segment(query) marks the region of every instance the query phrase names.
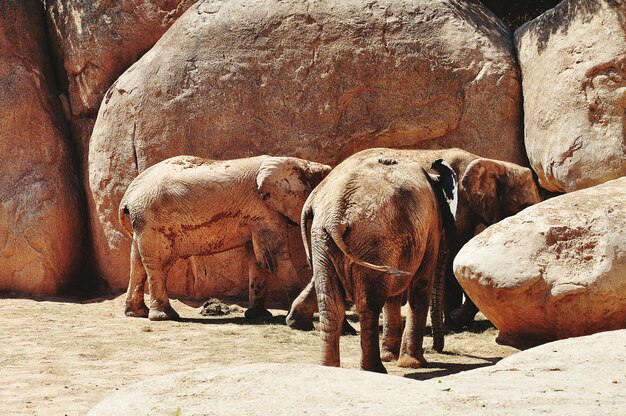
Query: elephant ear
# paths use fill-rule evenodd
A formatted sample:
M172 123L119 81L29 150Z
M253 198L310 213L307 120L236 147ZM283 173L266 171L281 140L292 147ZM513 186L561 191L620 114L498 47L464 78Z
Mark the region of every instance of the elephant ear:
M258 172L256 179L257 188L259 193L268 206L277 212L286 217L295 224L299 224L302 208L311 190L310 179L305 166L305 162L295 158L281 157L271 157L263 162Z
M486 225L490 225L496 223L502 218L500 202L498 192L499 182L506 174L506 168L503 163L495 160L480 158L471 162L467 167L461 181L469 206L476 214L483 218Z
M432 183L442 211L442 215L446 236L446 241L450 243L456 240L456 227L455 222L458 203L458 178L453 168L446 162L440 158L431 164L431 169L438 173L435 175L429 175Z
M443 194L444 199L449 208L450 215L456 220L456 212L458 204L458 178L453 168L446 162L441 159L437 159L430 167L437 172L439 176L438 182L439 181Z

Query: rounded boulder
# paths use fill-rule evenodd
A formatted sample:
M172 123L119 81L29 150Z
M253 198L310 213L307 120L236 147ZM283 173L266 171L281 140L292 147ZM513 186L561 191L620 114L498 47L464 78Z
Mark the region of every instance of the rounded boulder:
M515 37L523 80L525 144L529 160L543 188L556 192L568 192L596 185L626 175L626 59L626 2L611 0L567 0L516 30Z
M488 228L465 245L454 260L454 273L469 296L500 331L498 342L522 348L553 340L590 334L602 331L626 328L626 206L626 176L597 186L556 197L533 206Z
M375 146L430 148L457 146L483 156L523 163L520 133L520 82L509 31L494 15L478 3L453 0L421 1L397 0L363 1L284 1L236 0L227 2L206 0L196 3L166 32L156 45L118 79L103 99L89 147L89 173L93 235L99 269L114 289L123 289L128 278L128 240L121 234L116 215L117 205L131 180L149 166L172 155L187 154L219 159L227 159L264 154L295 156L333 165L356 151ZM203 268L241 275L245 267L241 254L205 261ZM200 279L179 275L173 280L193 282Z

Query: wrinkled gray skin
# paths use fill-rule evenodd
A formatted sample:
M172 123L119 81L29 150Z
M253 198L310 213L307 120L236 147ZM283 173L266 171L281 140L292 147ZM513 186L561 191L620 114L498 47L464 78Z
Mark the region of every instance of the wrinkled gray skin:
M329 366L340 366L339 340L345 316L345 302L353 302L359 315L361 326L361 368L368 371L386 372L381 360L379 344L379 315L387 301L407 293L410 310L404 333L399 325L400 333L387 336L384 341L390 348L398 351L398 366L418 368L425 363L422 344L430 297L443 240L444 216L453 224L449 207L441 195L441 181L430 176L418 162L393 159L393 151L378 153L371 157L356 156L347 159L335 168L311 194L304 206L301 221L306 248L308 221L310 221L311 246L309 254L313 270L313 280L320 316L321 338L323 342L322 363ZM453 170L443 168L453 184Z
M457 330L471 324L478 309L469 298L462 305L463 293L452 271L452 262L461 247L475 235L476 229L479 225L491 225L540 201L538 189L530 169L512 163L483 158L460 149L422 150L395 150L372 148L355 154L350 159L363 160L373 157L390 157L398 160L418 162L424 169L428 169L433 160L442 159L449 163L460 179L458 207L456 213L456 237L447 242L448 254L445 266L445 304L446 326ZM294 302L287 317L287 324L294 329L313 330L313 315L317 309L317 304L313 282L310 282ZM385 327L396 336L401 331L402 319L400 313L402 301L400 297L388 300L385 309ZM397 357L398 351L383 344L383 361L390 361Z
M151 320L168 320L180 317L170 305L166 289L166 278L169 270L177 259L193 256L214 254L245 246L248 254L250 308L245 312L248 318L272 316L264 307L268 274L279 281L293 299L303 285L293 287L297 274L290 259L287 227L291 224L299 224L302 207L310 192L331 171L329 166L295 158L263 156L234 160L218 161L189 156L177 156L153 165L135 178L126 191L119 208L120 223L132 240L130 278L125 308L126 316L147 317ZM147 279L151 298L149 308L144 304L144 286Z

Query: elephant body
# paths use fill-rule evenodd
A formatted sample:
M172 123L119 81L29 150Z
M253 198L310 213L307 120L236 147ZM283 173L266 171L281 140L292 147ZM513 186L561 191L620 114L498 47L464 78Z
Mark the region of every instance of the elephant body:
M372 148L357 153L349 158L356 162L378 157L386 157L409 163L418 163L425 169L429 168L433 160L443 159L450 165L459 178L458 204L456 209L455 230L455 237L448 239L446 246L448 252L445 268L445 299L444 306L447 326L457 329L466 326L473 321L475 315L478 310L470 299L466 297L463 304L463 291L452 273L452 261L462 246L474 236L479 225L489 225L518 212L528 206L540 201L539 192L530 169L508 162L486 159L460 149L414 150L396 150L380 148ZM312 318L317 307L313 283L311 282L293 303L286 321L290 327L298 329L313 329ZM397 297L388 301L385 307L385 317L386 327L391 328L403 325L400 314L401 298ZM383 346L383 360L389 360L397 356L397 350ZM397 335L385 334L385 336L397 336L399 329L389 330Z
M401 344L399 338L395 340L401 353L399 365L417 367L424 363L422 347L423 332L442 239L443 222L442 207L445 203L434 188L440 186L419 164L412 161L398 160L386 154L369 157L350 157L335 168L310 195L303 209L301 221L306 250L307 226L310 220L311 249L309 254L313 270L313 281L320 313L321 335L323 342L323 365L339 366L339 339L345 315L345 302L353 302L358 312L361 324L362 369L385 372L380 356L378 332L379 315L387 299L398 296L407 291L411 310Z
M301 208L311 190L330 171L330 167L301 159L264 156L224 161L209 160L191 156L177 156L155 164L136 177L128 188L120 204L119 214L122 226L132 239L131 254L131 272L126 303L126 315L131 316L148 317L152 320L177 319L178 315L170 306L165 284L168 271L177 259L193 256L215 254L241 247L247 247L250 286L249 291L250 308L246 312L247 318L270 314L264 307L268 273L282 283L297 281L296 272L290 260L287 227L291 224L298 224ZM150 308L146 307L143 298L145 281L147 280L151 297ZM286 287L289 295L301 289L297 287Z

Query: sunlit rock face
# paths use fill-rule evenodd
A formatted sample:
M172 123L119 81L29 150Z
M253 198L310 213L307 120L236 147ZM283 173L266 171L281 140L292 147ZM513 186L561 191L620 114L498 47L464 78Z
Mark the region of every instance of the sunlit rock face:
M453 262L455 275L472 300L500 331L498 342L522 348L552 340L595 333L601 331L626 328L626 206L626 177L593 187L559 196L528 208L520 213L486 229L463 247Z
M43 6L39 0L8 0L0 2L0 153L4 162L0 182L0 292L15 292L27 294L57 294L70 284L82 252L84 215L79 199L81 194L77 182L65 123L56 93L56 88L47 50Z
M200 1L190 8L144 56L118 79L105 95L91 139L89 151L90 200L93 236L100 270L113 288L122 289L127 282L129 241L121 234L116 215L118 203L132 178L152 164L173 155L186 154L225 159L263 154L291 155L334 165L357 150L375 146L422 148L461 147L479 155L523 163L520 129L520 82L509 33L502 23L480 4L462 1L273 1ZM210 260L197 270L241 276L245 267L242 252ZM184 292L205 277L192 278L192 268L181 265L175 282L192 282L179 289Z
M528 158L539 179L541 186L552 191L567 192L591 186L626 175L626 2L614 0L567 0L515 31L515 38L523 80L525 142Z

